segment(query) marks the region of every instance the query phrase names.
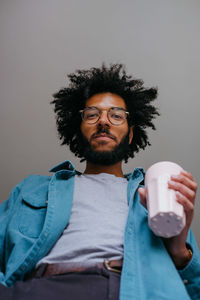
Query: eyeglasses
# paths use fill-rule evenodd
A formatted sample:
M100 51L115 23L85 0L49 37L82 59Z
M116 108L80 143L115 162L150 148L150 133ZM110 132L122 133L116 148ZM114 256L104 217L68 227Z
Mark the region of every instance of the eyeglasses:
M124 123L127 118L127 116L130 114L122 108L118 107L112 107L108 110L106 110L107 112L107 117L110 123L114 125L120 125ZM100 110L96 107L90 106L92 107L87 107L84 109L79 111L81 114L82 120L88 124L93 124L97 123L100 118L101 114L103 110Z

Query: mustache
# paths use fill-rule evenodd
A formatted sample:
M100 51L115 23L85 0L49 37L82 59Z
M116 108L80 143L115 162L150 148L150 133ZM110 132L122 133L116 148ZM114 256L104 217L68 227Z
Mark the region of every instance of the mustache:
M112 135L106 127L102 127L98 129L96 133L92 134L91 138L90 140L97 137L102 134L106 134L104 135L107 136L113 139L114 140L116 140L116 138L113 134Z

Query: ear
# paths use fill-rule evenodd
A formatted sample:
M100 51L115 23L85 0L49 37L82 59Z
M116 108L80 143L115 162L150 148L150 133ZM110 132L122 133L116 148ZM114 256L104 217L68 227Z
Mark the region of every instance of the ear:
M131 126L129 129L129 144L131 144L133 137L134 126Z

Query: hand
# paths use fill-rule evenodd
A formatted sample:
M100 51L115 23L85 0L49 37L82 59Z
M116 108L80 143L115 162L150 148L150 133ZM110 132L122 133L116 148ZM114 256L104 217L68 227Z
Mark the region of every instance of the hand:
M197 189L197 184L194 179L191 173L183 171L177 176L171 176L171 180L168 183L168 187L176 191L176 197L178 202L183 205L186 216L186 226L179 235L169 238L163 238L164 243L168 252L172 258L172 259L177 267L181 267L187 264L187 263L191 257L186 246L186 240L189 228L190 228L194 214L194 205ZM146 206L146 192L144 188L139 188L138 192L139 192L141 200L140 200L143 205Z

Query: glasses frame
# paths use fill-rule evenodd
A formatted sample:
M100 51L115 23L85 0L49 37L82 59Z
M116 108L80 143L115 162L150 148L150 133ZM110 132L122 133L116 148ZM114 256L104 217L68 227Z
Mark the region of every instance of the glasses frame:
M107 110L105 109L101 110L97 107L93 106L89 106L83 109L84 110L79 110L79 111L81 114L82 121L83 121L88 124L92 124L90 125L96 124L99 120L101 116L101 114L103 111L107 111L107 118L111 124L115 126L119 126L123 124L126 121L129 114L130 113L123 108L119 107L111 107ZM118 124L113 124L109 117L109 113L112 109L116 109L124 111L126 113L126 117L123 121L122 123ZM97 109L99 112L99 116L97 120L93 123L89 123L85 120L84 119L84 111L88 110L91 109Z

